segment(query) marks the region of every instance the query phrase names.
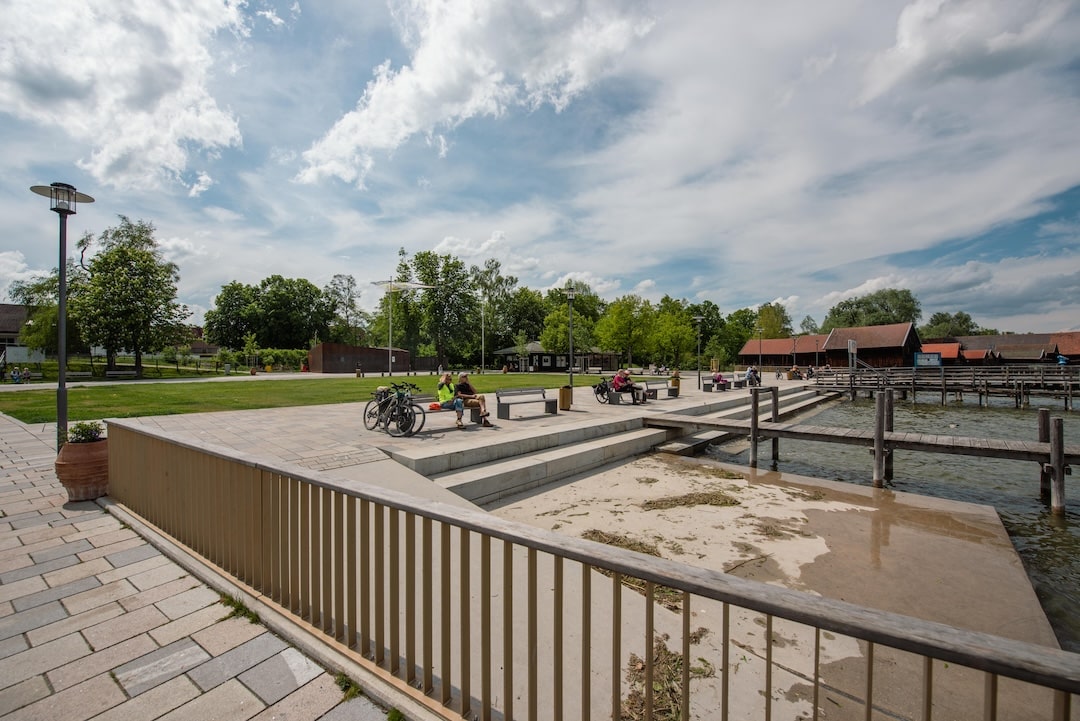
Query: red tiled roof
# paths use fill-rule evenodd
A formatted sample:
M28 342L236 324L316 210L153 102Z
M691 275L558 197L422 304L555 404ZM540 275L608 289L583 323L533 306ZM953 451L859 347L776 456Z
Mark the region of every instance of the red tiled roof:
M1080 332L1064 332L1051 334L1051 341L1056 344L1058 352L1069 357L1080 357Z
M822 350L847 351L849 340L855 340L858 347L866 349L877 348L899 348L904 346L909 338L915 331L912 323L900 323L886 325L833 329Z
M964 358L970 360L985 360L987 356L991 354L990 349L965 349L961 352Z
M960 343L923 343L921 350L922 353L939 353L943 360L955 360L959 358L960 354Z

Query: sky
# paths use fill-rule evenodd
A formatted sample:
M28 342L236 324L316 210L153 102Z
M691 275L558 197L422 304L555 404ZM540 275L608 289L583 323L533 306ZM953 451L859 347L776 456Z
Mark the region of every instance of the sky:
M0 0L0 218L0 302L11 283L57 267L58 218L29 186L64 181L96 199L69 219L69 241L116 226L120 215L152 222L163 253L180 268L179 296L198 324L228 282L255 284L274 273L324 286L339 272L356 278L362 308L373 311L398 263L398 251L450 253L472 266L494 257L521 284L541 291L581 280L608 301L629 294L714 302L724 314L769 302L783 303L796 326L808 315L820 323L836 302L885 288L910 289L921 302L924 324L934 312L968 312L979 326L1014 332L1080 330L1080 7L1076 0L773 0L762 2L699 0L319 0L83 0L47 7L28 0Z

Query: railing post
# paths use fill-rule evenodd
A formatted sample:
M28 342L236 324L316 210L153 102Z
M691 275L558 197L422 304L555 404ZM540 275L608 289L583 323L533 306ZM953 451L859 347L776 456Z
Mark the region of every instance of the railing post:
M1051 485L1051 512L1055 515L1065 515L1064 484L1065 467L1064 456L1063 418L1053 418L1050 441L1051 457L1051 463L1053 470L1053 477Z
M884 458L885 454L884 443L885 411L885 395L879 391L875 395L874 451L873 487L883 488L884 470Z
M771 422L775 423L779 422L779 389L776 385L769 388L771 396ZM772 449L772 458L775 464L779 459L779 437L774 436L771 441Z
M894 429L894 418L895 398L893 389L885 391L885 398L884 431L891 433ZM894 449L887 449L885 453L884 479L892 481L894 474Z
M1050 413L1049 409L1038 409L1038 442L1043 443L1050 443ZM1039 464L1040 471L1039 475L1040 487L1040 498L1045 499L1049 497L1050 493L1051 472L1049 464Z
M759 406L759 393L760 387L755 387L751 389L751 407L750 430L750 468L757 468L758 464L758 450L757 446L758 442Z

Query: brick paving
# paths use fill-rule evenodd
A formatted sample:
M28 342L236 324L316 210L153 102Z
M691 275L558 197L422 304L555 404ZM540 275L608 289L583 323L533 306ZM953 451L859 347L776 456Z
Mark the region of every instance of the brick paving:
M386 718L386 712L364 696L345 702L331 674L264 627L241 618L227 618L231 610L219 603L218 595L93 502L69 503L53 471L55 426L27 425L0 414L0 719L22 720L109 721L161 719L331 721L372 721ZM356 449L351 453L330 452L307 460L315 468L357 462Z

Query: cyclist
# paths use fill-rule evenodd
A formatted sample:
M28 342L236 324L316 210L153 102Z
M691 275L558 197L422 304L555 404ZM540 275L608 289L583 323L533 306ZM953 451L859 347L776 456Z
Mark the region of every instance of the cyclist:
M442 374L437 389L437 396L441 408L446 409L455 409L457 417L456 424L458 428L464 428L463 417L464 400L456 395L455 387L451 380L451 374L448 372Z

